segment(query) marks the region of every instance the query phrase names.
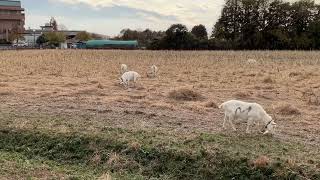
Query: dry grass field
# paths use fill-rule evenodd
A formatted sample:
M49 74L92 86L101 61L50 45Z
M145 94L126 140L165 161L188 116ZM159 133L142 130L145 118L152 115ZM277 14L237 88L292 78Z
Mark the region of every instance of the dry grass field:
M89 179L93 178L110 179L228 179L234 178L267 179L320 179L320 52L286 51L228 51L179 52L165 51L158 52L146 51L43 50L41 51L0 51L0 157L0 179L49 179L53 177L57 179ZM263 128L262 123L251 129L255 131L249 135L245 134L245 126L241 122L237 124L237 132L222 129L223 112L217 108L220 103L232 99L236 99L261 103L277 123L276 135L263 137L259 131ZM119 85L120 67L122 63L127 64L130 70L134 70L140 73L142 77L136 87L125 89ZM160 68L159 76L153 79L147 78L148 68L154 64ZM256 59L258 64L247 64L248 59Z

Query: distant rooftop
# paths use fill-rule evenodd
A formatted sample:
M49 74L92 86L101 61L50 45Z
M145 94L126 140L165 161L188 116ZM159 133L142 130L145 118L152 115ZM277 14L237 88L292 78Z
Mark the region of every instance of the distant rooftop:
M0 0L0 6L14 6L21 7L21 1L16 1L4 0Z

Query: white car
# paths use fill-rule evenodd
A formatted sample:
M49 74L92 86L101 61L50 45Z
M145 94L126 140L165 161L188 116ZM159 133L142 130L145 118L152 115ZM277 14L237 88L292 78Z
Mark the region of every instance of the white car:
M19 42L17 43L13 43L12 46L15 47L28 47L28 43L24 42Z
M73 49L77 49L77 44L72 44L71 47Z

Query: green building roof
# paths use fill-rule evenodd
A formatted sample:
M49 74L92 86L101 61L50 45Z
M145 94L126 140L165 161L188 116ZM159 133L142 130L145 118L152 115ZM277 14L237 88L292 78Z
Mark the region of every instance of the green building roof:
M89 48L112 47L136 47L138 46L138 42L136 41L125 41L109 40L90 40L86 42L86 46Z
M0 0L0 6L14 6L21 7L21 1L14 1L4 0Z

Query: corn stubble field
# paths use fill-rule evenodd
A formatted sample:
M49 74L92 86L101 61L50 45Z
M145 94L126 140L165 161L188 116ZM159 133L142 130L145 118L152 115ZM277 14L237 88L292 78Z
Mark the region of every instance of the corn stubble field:
M0 51L0 179L188 179L320 179L320 52L276 51L229 52L225 51L181 52L161 51L157 52L149 51L41 50L43 51ZM242 121L237 124L238 132L233 132L230 127L226 130L222 130L223 113L218 107L223 101L235 99L261 103L277 123L276 135L272 136L263 136L260 132L263 128L262 124L254 126L252 134L245 134L245 125ZM119 85L120 67L122 63L127 64L130 70L135 70L143 76L135 88L125 89ZM146 76L148 68L154 64L159 67L159 77L151 79ZM247 59L256 59L258 64L248 64Z

